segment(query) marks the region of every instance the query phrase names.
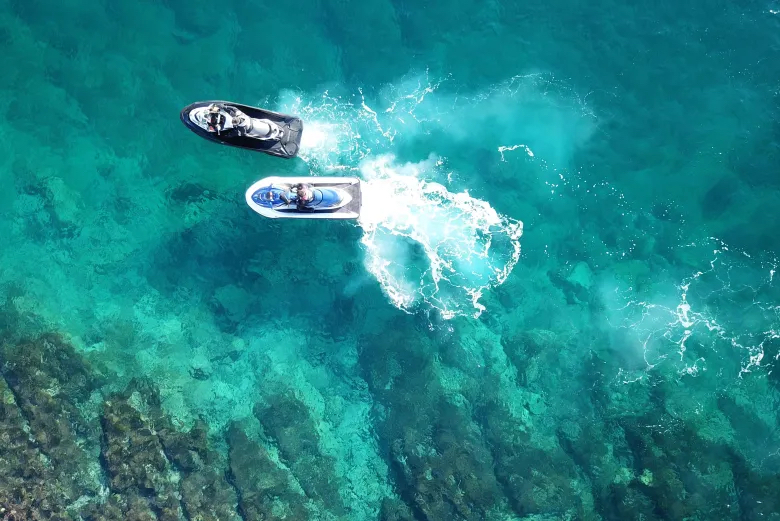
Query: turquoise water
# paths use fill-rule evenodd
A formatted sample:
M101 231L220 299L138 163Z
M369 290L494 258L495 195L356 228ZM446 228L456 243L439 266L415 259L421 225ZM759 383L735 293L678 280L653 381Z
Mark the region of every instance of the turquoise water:
M73 519L134 519L135 508L150 511L148 519L198 518L187 473L214 468L215 492L202 502L222 513L200 519L551 519L780 519L780 371L780 288L776 233L780 212L780 8L777 2L653 3L357 2L279 4L267 2L66 2L9 0L0 7L2 144L0 163L0 337L8 348L0 355L12 413L0 417L5 434L70 422L83 472L61 501ZM300 158L290 161L204 142L177 119L182 106L205 99L225 99L299 115L306 122ZM358 222L270 221L252 212L244 201L245 188L264 176L358 175L365 186L365 211ZM182 464L144 401L155 395L175 430L202 428L217 455L196 465ZM172 495L138 477L145 449L163 456L158 469L174 472ZM138 424L114 431L116 393L122 394ZM0 507L22 502L12 482L0 480ZM64 339L37 350L22 341L51 331ZM56 468L56 450L37 437L28 443ZM85 360L92 377L53 360ZM111 494L137 497L113 515ZM32 363L51 380L18 377ZM2 452L0 468L16 468L11 453ZM122 443L147 448L116 457ZM44 407L41 393L66 406ZM116 464L135 477L117 481ZM163 496L173 500L173 514L159 505ZM89 518L88 506L106 509ZM117 431L128 440L111 444Z

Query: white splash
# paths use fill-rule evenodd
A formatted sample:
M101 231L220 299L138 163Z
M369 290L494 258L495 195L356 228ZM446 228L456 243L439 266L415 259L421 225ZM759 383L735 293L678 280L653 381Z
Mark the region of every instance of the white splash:
M373 109L362 90L349 94L335 94L327 90L315 98L292 92L282 92L279 107L280 112L299 115L304 121L304 128L299 156L310 165L313 170L335 171L348 170L358 170L358 163L366 157L390 152L397 136L401 134L407 139L415 136L424 120L415 116L415 111L425 100L426 94L434 92L440 83L430 83L427 79L405 80L400 86L390 86L381 93L377 102L387 108Z
M451 193L440 183L424 181L421 176L436 167L436 158L432 157L422 163L397 165L392 155L369 159L362 164L364 209L359 222L365 232L362 241L367 250L366 267L379 281L392 302L401 309L413 311L421 304L437 310L445 320L465 313L477 317L486 309L479 301L485 289L502 284L519 259L522 222L501 216L487 202L471 197L467 192Z
M534 157L533 151L527 146L523 144L518 144L510 146L499 146L498 151L501 156L501 161L506 161L504 154L504 152L510 152L516 150L520 148L524 149L526 153L529 157Z
M301 141L301 152L310 155L320 155L328 151L337 150L341 147L337 138L340 134L338 126L334 124L314 121L312 122L307 122Z

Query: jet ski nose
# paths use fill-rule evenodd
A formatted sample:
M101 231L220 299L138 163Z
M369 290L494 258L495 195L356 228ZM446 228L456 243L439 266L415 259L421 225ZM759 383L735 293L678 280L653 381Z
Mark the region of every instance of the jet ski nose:
M200 126L204 128L208 128L209 122L207 116L207 108L199 107L200 108L193 109L190 113L190 120L194 122Z

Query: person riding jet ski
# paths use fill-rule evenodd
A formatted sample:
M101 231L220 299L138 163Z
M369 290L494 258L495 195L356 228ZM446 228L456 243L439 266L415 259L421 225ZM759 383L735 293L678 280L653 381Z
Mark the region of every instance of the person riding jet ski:
M245 195L246 201L252 210L266 217L273 218L333 219L355 219L359 217L362 204L361 186L359 178L337 177L288 177L272 176L257 181L247 189Z
M296 204L298 209L302 210L306 209L307 205L314 200L314 195L311 185L300 183L295 186L296 196Z
M309 184L299 183L293 186L286 185L279 191L278 196L282 203L288 205L295 203L298 210L303 210L307 209L307 205L314 200L314 193L312 188ZM268 191L267 198L269 201L273 201L273 193Z
M266 119L251 118L237 108L226 104L219 104L213 103L207 109L205 116L209 132L215 132L223 137L245 136L265 140L280 140L283 135L282 129L275 123Z

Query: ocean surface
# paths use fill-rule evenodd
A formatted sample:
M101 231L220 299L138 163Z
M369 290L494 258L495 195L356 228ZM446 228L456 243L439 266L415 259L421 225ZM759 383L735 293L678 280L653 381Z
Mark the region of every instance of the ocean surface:
M780 520L780 226L780 3L773 1L548 2L364 0L281 2L92 1L6 0L0 3L0 375L0 516L4 519L285 520ZM185 128L178 113L189 102L225 99L300 116L305 124L300 156L290 161L207 142ZM364 210L357 221L269 220L251 211L243 197L251 183L271 175L355 176L363 180Z

